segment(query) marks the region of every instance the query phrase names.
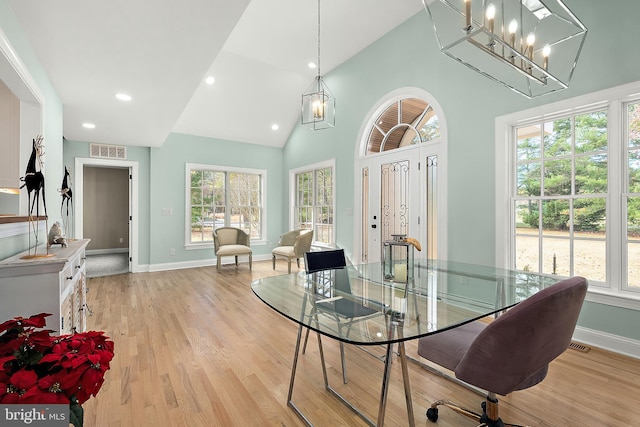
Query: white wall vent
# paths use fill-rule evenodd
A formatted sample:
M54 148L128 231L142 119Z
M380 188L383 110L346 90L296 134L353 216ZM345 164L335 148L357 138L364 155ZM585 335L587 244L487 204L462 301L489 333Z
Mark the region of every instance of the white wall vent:
M126 147L124 146L111 145L91 143L90 146L90 157L104 158L115 159L119 159L126 160Z

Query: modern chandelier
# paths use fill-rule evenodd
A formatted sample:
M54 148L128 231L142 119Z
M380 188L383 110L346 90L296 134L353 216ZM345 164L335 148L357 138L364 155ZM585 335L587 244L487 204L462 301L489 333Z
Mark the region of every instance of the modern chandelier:
M304 125L309 125L311 129L316 130L331 128L335 126L335 98L328 89L321 74L320 61L320 0L318 0L318 12L317 19L318 25L317 30L318 36L317 53L318 51L317 67L318 73L314 81L302 96L302 110L301 123Z
M527 97L531 98L568 88L588 30L560 0L423 0L423 4L432 21L441 51L450 57L493 80Z

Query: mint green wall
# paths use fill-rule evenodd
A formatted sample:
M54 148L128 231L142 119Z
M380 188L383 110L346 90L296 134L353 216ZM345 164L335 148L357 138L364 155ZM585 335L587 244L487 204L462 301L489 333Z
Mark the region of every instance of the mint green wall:
M353 219L345 212L354 205L354 168L358 133L371 107L388 92L403 87L418 87L430 93L441 106L448 125L448 195L448 259L488 265L495 263L494 122L498 116L640 79L640 50L632 47L636 37L637 18L640 14L640 2L625 0L609 2L566 0L566 4L582 21L589 30L570 88L562 92L530 100L505 88L474 72L439 52L432 25L426 12L419 13L325 77L326 83L336 97L336 128L314 132L298 127L291 135L285 148L284 159L287 170L333 157L337 157L336 176L340 184L336 190L336 207L337 243L348 252L353 252ZM639 340L640 332L635 325L640 324L640 311L623 309L587 302L579 325Z
M56 221L61 221L60 210L53 208L60 197L57 191L62 181L63 172L62 161L63 152L62 145L62 129L63 123L62 104L46 73L34 53L12 10L6 0L0 0L0 27L38 86L44 98L44 127L43 131L45 148L44 160L45 164L44 174L45 178L45 194L48 204L49 227ZM28 249L28 236L24 235L2 239L0 246L0 259L10 256ZM20 197L26 197L27 191L23 189ZM44 238L40 237L41 241L46 241L46 232ZM26 164L20 168L23 172Z
M140 266L149 265L152 269L167 264L195 262L214 258L213 249L184 250L185 216L185 163L195 163L267 170L267 245L253 245L254 257L270 254L283 230L283 207L286 203L287 196L282 191L281 183L287 176L282 165L282 149L180 134L170 134L161 148L127 147L127 160L139 162L139 231L138 238L139 246L138 261ZM66 165L73 167L76 157L89 158L89 142L64 141L64 161ZM172 210L172 216L160 215L164 207ZM170 255L170 248L175 249L175 255Z
M138 265L148 265L150 262L150 233L149 218L150 214L149 205L150 195L152 190L150 184L150 149L147 147L133 147L127 147L127 161L137 162L139 175L138 180L139 191L138 206L139 211L138 232ZM70 168L73 176L75 173L75 158L89 158L89 143L76 141L64 140L64 165ZM82 200L78 194L74 194L74 203L78 203ZM56 207L59 208L60 201L58 196ZM72 190L74 189L72 181Z
M640 2L629 0L606 2L566 0L567 5L590 30L570 89L557 94L530 100L503 88L439 53L428 16L421 12L328 75L325 80L337 99L336 129L313 132L300 127L294 129L284 150L172 133L161 148L139 149L128 148L129 159L141 161L139 263L152 265L212 259L211 251L184 251L184 163L188 162L268 169L268 245L254 248L256 255L268 255L282 230L288 229L288 170L332 158L336 158L336 222L337 244L352 253L354 218L347 214L348 209L354 208L354 156L358 133L368 111L384 94L401 87L415 86L430 92L440 104L448 123L448 194L449 228L448 233L449 259L470 262L490 264L494 262L494 118L498 116L640 79L640 50L632 48L635 37L635 21L640 14ZM34 55L5 0L0 0L0 25L44 92L46 99L46 174L48 186L47 196L52 206L58 205L59 197L56 191L62 178L62 105L47 77ZM640 333L635 326L640 323L640 311L616 308L600 304L586 303L579 324L588 328L640 340ZM88 147L86 143L65 142L64 164L77 156L87 157ZM17 253L18 238L11 238L1 241ZM173 217L161 216L161 208L173 208ZM48 213L52 218L60 216L53 207ZM176 247L176 256L169 256L170 247Z
M173 263L213 259L213 248L188 251L184 249L185 231L185 164L190 163L260 169L267 171L267 198L266 203L268 239L268 245L252 245L254 259L262 255L269 255L283 230L282 226L283 208L286 204L287 196L281 192L281 183L286 177L282 160L282 149L173 133L169 136L161 148L152 148L150 174L151 190L149 224L152 231L151 235L150 256L151 264ZM161 216L162 208L172 208L173 216ZM176 256L170 256L170 248L175 248Z

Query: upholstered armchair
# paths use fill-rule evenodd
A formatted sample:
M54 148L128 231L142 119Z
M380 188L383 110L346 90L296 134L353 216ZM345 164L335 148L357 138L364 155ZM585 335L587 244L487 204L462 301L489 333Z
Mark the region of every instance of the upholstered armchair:
M224 256L235 256L235 265L238 266L238 256L243 255L249 255L249 268L252 269L252 250L250 247L250 236L242 229L234 227L221 227L213 230L214 246L214 250L217 260L217 269L220 270L221 264L221 258Z
M286 258L288 262L288 273L291 273L291 261L295 258L298 268L300 268L300 258L304 258L304 253L310 251L313 235L313 230L307 229L298 229L282 234L277 247L272 250L272 261L274 271L277 257Z

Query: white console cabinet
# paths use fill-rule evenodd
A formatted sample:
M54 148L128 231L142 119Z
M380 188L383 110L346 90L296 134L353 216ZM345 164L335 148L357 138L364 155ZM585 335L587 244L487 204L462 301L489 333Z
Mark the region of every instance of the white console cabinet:
M51 257L24 259L28 251L0 261L0 323L18 316L26 317L43 312L53 314L46 318L48 329L56 330L55 335L71 334L73 332L82 332L86 330L86 314L89 309L86 303L86 283L85 250L90 240L82 239L68 242L68 247L52 246L49 251ZM39 247L37 254L46 254L46 247Z

